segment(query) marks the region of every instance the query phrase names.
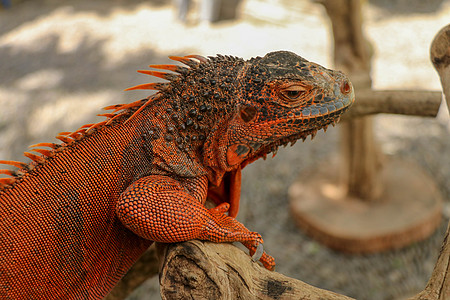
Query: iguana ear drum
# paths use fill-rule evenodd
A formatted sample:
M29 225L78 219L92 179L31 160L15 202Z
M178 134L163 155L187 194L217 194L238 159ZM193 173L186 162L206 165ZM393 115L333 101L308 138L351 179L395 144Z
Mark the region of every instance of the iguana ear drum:
M252 106L243 106L245 107L241 108L240 114L241 118L244 122L248 123L254 119L256 115L256 109Z

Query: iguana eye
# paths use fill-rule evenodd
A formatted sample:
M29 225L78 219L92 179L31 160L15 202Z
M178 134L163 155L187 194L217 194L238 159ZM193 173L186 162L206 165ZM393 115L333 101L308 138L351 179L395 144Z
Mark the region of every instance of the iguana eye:
M294 84L295 85L290 85L285 87L281 87L280 92L280 97L291 105L296 103L300 101L304 97L308 90L305 86Z
M286 90L286 95L288 98L295 99L299 97L301 93L301 91L295 90L288 90L287 92Z

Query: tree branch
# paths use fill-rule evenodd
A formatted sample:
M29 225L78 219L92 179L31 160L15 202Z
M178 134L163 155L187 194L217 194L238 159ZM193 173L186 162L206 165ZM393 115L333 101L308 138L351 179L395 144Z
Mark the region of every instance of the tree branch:
M386 90L382 91L366 90L356 90L356 98L355 103L348 112L344 114L343 119L347 120L352 118L381 113L398 114L419 116L434 117L437 115L442 99L442 93L437 91L418 91L396 90Z
M450 229L450 221L449 223L443 243L440 252L440 254L430 279L425 289L420 293L409 299L412 300L443 300L450 299L450 241L449 237Z
M160 286L162 299L278 299L293 299L316 300L322 299L333 300L350 300L351 298L311 286L303 282L272 271L268 271L257 263L252 261L250 257L241 250L230 244L219 244L195 240L182 243L166 245L158 244L158 251L161 256Z

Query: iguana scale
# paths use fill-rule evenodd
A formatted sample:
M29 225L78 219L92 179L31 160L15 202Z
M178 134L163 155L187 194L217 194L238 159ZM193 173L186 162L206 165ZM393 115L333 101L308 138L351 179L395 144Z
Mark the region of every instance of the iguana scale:
M16 167L16 171L0 170L9 177L0 179L0 299L99 299L105 296L153 241L170 243L196 239L223 242L239 241L249 249L252 256L264 242L258 233L250 231L235 219L239 204L241 169L257 159L276 152L278 147L315 134L318 130L336 122L354 100L353 88L345 75L310 62L290 52L279 51L247 60L229 56L202 57L195 55L170 58L185 65L154 65L150 67L165 71L147 70L139 72L163 78L169 82L144 84L129 89L156 89L157 93L139 101L107 107L106 120L95 124L88 124L73 132L65 132L56 137L63 143L40 143L32 150L38 154L25 152L32 162L0 161ZM273 269L275 264L272 257L263 252L257 256L266 268ZM207 196L218 205L208 210L204 205Z

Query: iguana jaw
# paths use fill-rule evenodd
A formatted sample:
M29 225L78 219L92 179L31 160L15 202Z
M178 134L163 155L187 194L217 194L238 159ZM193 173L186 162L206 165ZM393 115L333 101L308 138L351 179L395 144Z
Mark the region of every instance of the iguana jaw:
M269 144L259 148L257 151L253 151L253 153L249 154L246 159L241 162L241 166L242 168L254 161L260 158L266 159L268 155L272 153L272 157L275 157L280 146L286 147L287 145L293 146L297 141L301 139L305 141L308 136L310 136L312 141L316 135L319 130L322 129L326 131L329 125L335 126L338 121L339 123L340 117L336 119L320 128L312 129L293 134L284 138L279 139Z

